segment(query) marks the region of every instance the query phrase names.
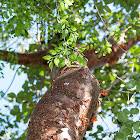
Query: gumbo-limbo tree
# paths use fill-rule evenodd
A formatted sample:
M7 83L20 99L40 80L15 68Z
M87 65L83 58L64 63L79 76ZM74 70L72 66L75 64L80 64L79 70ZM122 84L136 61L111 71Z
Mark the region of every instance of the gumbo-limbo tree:
M6 111L0 111L0 135L1 139L20 140L71 140L100 139L131 140L140 139L140 122L139 105L140 97L140 50L139 46L140 36L140 0L134 0L72 0L2 0L0 3L0 78L1 82L5 76L4 72L4 68L9 66L14 71L14 75L10 85L7 85L7 91L3 91L2 87L6 85L1 84L0 93L1 109ZM11 86L15 79L15 75L23 74L27 77L19 93L9 92ZM25 131L21 130L24 125ZM12 74L8 73L9 77Z

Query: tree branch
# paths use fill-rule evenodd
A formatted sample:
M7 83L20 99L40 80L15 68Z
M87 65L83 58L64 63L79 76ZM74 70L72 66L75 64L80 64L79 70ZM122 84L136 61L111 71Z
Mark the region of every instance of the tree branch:
M88 59L88 63L87 64L90 69L95 69L101 67L107 63L109 63L110 66L113 66L119 59L122 55L124 53L125 53L132 47L137 43L140 41L140 36L137 35L137 39L135 41L134 38L128 37L127 36L128 41L126 43L125 39L126 37L125 32L129 29L127 29L123 31L120 37L120 41L118 43L114 43L114 41L113 37L111 37L107 40L112 44L112 51L111 53L106 55L107 56L103 56L100 58L98 58L98 54L97 53L96 54L94 49L85 50L84 53L85 57ZM9 53L15 56L17 56L17 64L22 64L26 66L33 65L37 66L44 65L47 69L48 67L47 61L45 61L42 57L46 55L47 55L49 50L53 48L52 47L48 42L49 49L47 49L35 52L21 53L5 51L6 50L0 50L0 53L2 57L0 59L1 60L5 61L10 62L11 58L12 59L9 55ZM78 47L80 46L78 43ZM140 28L139 26L138 28ZM52 42L51 44L53 44ZM3 60L2 58L3 56Z
M137 74L138 74L138 72L135 72L131 73L127 73L121 77L117 79L116 78L112 84L111 82L111 85L105 90L110 91L113 86L117 84L122 80L127 78L131 76L133 76Z
M48 50L46 49L44 50L43 50L35 52L29 52L25 53L19 52L21 53L15 52L11 52L3 50L0 50L1 57L0 58L1 60L5 61L10 62L12 58L11 59L12 55L13 55L16 60L17 58L17 62L14 63L25 65L25 66L34 65L38 66L41 65L47 65L47 62L46 64L47 60L46 62L42 57L48 54Z
M108 63L110 67L111 66L115 65L116 63L122 55L124 53L125 53L132 47L137 43L140 41L140 35L136 35L137 37L136 41L134 38L126 37L125 32L129 29L125 30L124 30L121 35L119 39L121 40L117 43L115 43L113 37L111 37L107 40L112 44L112 51L111 53L106 55L107 56L103 56L100 58L98 58L98 54L96 54L94 48L93 50L85 51L84 53L86 57L88 60L88 67L91 69L96 69L103 66L107 63ZM129 39L128 40L126 43L125 38Z

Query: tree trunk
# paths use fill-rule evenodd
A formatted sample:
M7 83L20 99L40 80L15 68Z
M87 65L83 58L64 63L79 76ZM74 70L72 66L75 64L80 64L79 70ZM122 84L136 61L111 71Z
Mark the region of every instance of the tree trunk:
M92 118L96 117L95 116L98 104L99 90L99 84L96 78L92 75L87 67L83 67L76 63L69 67L67 66L62 69L59 75L56 79L55 81L45 94L38 103L33 111L31 119L29 123L27 135L26 140L82 140L86 131L88 126L90 126L92 122Z

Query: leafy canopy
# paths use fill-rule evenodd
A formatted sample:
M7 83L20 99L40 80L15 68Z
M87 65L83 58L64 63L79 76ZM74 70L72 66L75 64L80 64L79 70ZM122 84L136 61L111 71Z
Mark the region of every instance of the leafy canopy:
M43 57L48 63L51 71L53 67L53 63L58 67L62 67L66 64L69 65L76 60L82 65L86 65L87 61L83 54L84 50L95 49L95 53L97 53L99 58L111 53L111 44L106 40L111 36L113 36L116 43L117 43L122 31L129 27L125 35L130 36L136 40L137 38L134 33L140 34L140 29L136 27L140 25L139 16L139 0L114 0L116 1L108 0L92 0L57 0L59 1L46 0L42 1L38 0L3 0L0 4L0 49L13 51L32 52L51 47L49 54ZM137 73L137 75L124 79L112 88L108 96L101 99L101 106L98 112L97 118L105 118L111 115L112 121L112 125L114 125L115 129L111 129L105 130L105 124L98 122L96 122L93 128L93 131L88 133L89 135L87 139L93 138L100 139L111 137L113 137L117 140L122 140L127 139L131 140L136 138L140 132L139 129L139 121L137 117L139 112L138 108L139 104L140 78L140 73ZM0 129L0 135L3 139L9 135L11 140L16 138L25 139L26 131L21 133L19 127L21 124L26 126L32 111L37 101L51 84L50 81L49 71L42 67L21 66L16 72L19 74L23 72L27 75L27 79L18 93L13 92L5 94L4 91L1 91L1 100L6 101L4 108L8 109L10 113L4 113L0 111L0 123L2 127ZM127 73L136 72L140 71L140 51L137 45L130 49L129 53L123 56L121 61L111 68L107 65L93 71L95 75L101 82L101 88L106 90L117 77L121 77ZM4 78L3 69L6 64L2 61L0 63L0 78ZM10 62L11 64L11 69L14 69L17 62L16 58L13 56ZM9 104L9 103L13 103L12 109ZM9 53L10 59L12 54ZM97 125L97 132L95 128Z

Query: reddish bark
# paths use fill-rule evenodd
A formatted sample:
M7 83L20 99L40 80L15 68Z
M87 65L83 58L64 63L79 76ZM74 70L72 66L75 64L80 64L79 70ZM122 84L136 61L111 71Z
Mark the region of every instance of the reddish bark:
M128 42L125 42L124 39L125 36L123 36L124 32L120 38L120 40L124 40L121 42L121 41L117 43L114 43L114 42L113 38L109 38L109 40L108 40L112 45L112 51L111 53L106 55L107 56L103 56L100 58L98 58L98 54L96 54L94 48L93 50L85 51L84 53L86 57L88 60L88 64L87 64L90 69L95 69L103 66L107 63L111 66L113 66L115 63L116 65L116 63L122 55L124 53L125 53L132 47L137 43L140 41L140 36L136 38L138 39L136 40L135 40L132 38L128 37Z
M94 75L92 75L87 67L81 67L80 65L76 64L75 65L70 67L66 67L62 71L60 75L55 81L36 106L33 112L28 128L27 136L26 140L78 140L82 140L85 133L87 129L88 125L90 125L95 118L99 93L99 84Z
M15 52L11 52L3 50L0 50L1 60L9 62L11 61L11 58L13 63L13 60L11 56L9 56L9 53L14 56L15 60L16 59L18 60L14 63L21 64L27 66L32 65L37 66L44 65L42 64L46 65L47 63L42 57L48 54L48 50L46 49L47 50L43 50L35 52L24 52L26 53L19 52L21 53Z
M112 44L112 51L111 53L106 55L107 56L103 56L100 58L98 58L98 54L96 54L94 49L92 50L89 49L88 52L86 49L84 52L85 56L88 60L87 66L88 64L89 69L95 69L101 67L107 63L109 63L110 66L113 66L119 59L122 55L124 53L125 53L138 42L140 41L140 36L137 36L137 38L135 41L134 38L127 37L128 41L127 43L124 39L125 37L126 39L125 33L126 29L122 34L120 38L120 42L116 43L114 43L114 39L112 37L107 40ZM2 50L0 50L0 53L3 58L0 58L2 60L10 62L10 61L12 58L13 57L9 57L8 54L9 53L14 54L12 55L17 56L17 62L18 64L22 64L26 66L31 65L44 65L47 69L48 67L47 61L45 61L42 57L48 54L48 51L53 48L50 44L48 44L49 48L50 49L47 49L35 52L21 53L14 52L10 52ZM78 43L78 47L80 46Z

